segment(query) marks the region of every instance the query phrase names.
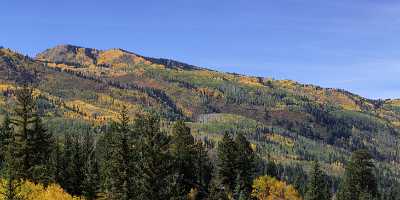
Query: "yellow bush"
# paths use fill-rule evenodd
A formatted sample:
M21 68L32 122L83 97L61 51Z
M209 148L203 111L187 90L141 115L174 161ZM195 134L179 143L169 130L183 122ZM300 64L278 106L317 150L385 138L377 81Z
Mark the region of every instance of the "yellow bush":
M301 200L301 198L297 191L295 190L293 186L289 185L288 185L284 182L280 181L275 178L270 177L266 176L261 176L254 180L253 185L253 187L252 196L259 200Z
M35 184L31 182L27 181L23 182L19 189L19 196L23 197L23 199L28 200L83 200L83 198L78 197L74 197L64 191L59 185L53 184L45 188L43 185L39 184ZM2 180L0 186L0 191L4 191L4 188L6 181ZM4 197L0 192L0 200L4 199Z

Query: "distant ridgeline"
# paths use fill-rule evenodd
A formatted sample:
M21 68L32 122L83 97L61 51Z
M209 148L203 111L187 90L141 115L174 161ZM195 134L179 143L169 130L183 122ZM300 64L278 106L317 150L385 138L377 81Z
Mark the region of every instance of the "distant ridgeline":
M122 131L113 122L120 122L122 110L127 120L138 121L138 116L157 115L160 119L159 128L168 135L161 135L159 139L173 137L172 125L179 120L183 120L196 141L201 142L215 172L221 171L219 142L229 140L228 135L233 138L245 136L254 155L256 164L252 179L259 192L268 184L279 185L283 181L293 186L280 185L277 190L296 191L289 199L306 197L307 190L306 186L316 172L314 161L319 161L318 167L328 176L323 179L327 182L329 193L337 193L340 180L346 180L344 173L351 166L350 155L357 150L366 149L373 158L378 191L381 195L380 199L389 199L395 194L400 176L400 100L370 100L343 90L307 85L288 80L276 80L269 78L247 76L220 72L167 59L151 58L120 49L101 50L67 45L60 45L40 53L34 58L27 57L5 48L0 47L0 114L2 119L7 113L12 116L17 103L18 89L28 82L33 89L32 94L36 100L37 114L42 117L45 129L58 138L56 144L64 147L66 138L72 143L76 140L83 143L85 134L93 135L92 142L100 144L112 130ZM238 195L242 191L244 196L250 195L249 180L244 180L243 189L236 179L241 180L240 176L250 176L236 172L229 172L240 177L228 177L235 180L221 180L210 175L210 180L202 180L203 187L190 186L191 195L227 194ZM89 197L84 192L84 187L76 188L60 181L56 181L68 192L74 195ZM107 185L99 185L93 193L100 196L111 195L118 197L116 190L106 195ZM86 160L106 156L99 149L96 155L86 155ZM231 191L220 191L218 184L229 184ZM366 191L360 191L360 195L377 195ZM354 159L369 158L366 154L361 154ZM174 182L168 178L179 178L179 172L176 176L164 178L168 182ZM262 199L262 193L253 193L254 197ZM174 144L160 144L169 148L174 149ZM197 179L207 179L203 177L197 177L196 184L201 185ZM101 162L98 167L100 171L104 169ZM130 136L126 140L138 141ZM169 156L181 158L177 153ZM255 180L256 176L269 175ZM98 182L106 184L105 179ZM350 192L342 188L343 193ZM120 166L123 170L128 166Z

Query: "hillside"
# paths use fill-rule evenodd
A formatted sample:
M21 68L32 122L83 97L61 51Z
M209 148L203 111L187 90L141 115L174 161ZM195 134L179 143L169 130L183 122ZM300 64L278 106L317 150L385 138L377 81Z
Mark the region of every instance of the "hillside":
M288 80L275 80L271 78L255 77L219 72L171 60L146 57L120 49L101 50L67 45L61 45L47 50L32 59L5 48L0 48L0 89L3 93L0 97L0 113L8 109L13 87L20 84L21 80L30 80L36 84L41 98L40 104L49 120L56 123L49 123L53 130L61 130L62 122L79 123L91 123L100 125L114 118L124 105L128 107L130 116L144 112L159 112L165 121L186 120L197 137L217 142L225 131L242 132L248 135L258 152L266 158L271 157L279 163L286 164L298 164L306 169L312 160L317 159L322 162L325 170L335 177L343 172L343 164L354 149L368 148L373 154L380 168L387 168L394 173L399 173L400 153L399 147L400 121L400 100L370 100L343 90L307 85Z

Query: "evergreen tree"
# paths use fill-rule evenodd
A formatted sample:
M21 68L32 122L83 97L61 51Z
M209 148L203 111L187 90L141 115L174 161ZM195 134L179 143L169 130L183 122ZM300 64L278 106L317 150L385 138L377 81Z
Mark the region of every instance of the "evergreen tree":
M177 187L176 195L181 199L185 199L192 188L196 186L197 181L195 175L195 154L196 152L194 139L190 132L190 130L183 121L177 121L172 128L171 147L171 152L175 159L175 171L177 174Z
M51 170L51 158L50 156L54 147L54 143L53 139L52 134L47 131L42 122L40 117L36 114L34 117L33 127L30 140L29 141L29 146L31 154L31 171L29 172L31 175L31 180L38 183L42 183L46 185L53 181L53 177L51 173L49 173Z
M202 199L206 197L207 195L209 186L212 176L213 169L212 164L208 156L208 154L204 144L199 141L195 143L194 148L195 152L194 159L194 163L193 167L195 172L196 181L198 193L197 197L198 199Z
M5 162L8 145L11 138L12 136L13 138L12 131L13 131L12 128L10 119L8 115L7 114L4 118L2 125L1 123L0 132L0 170L4 168Z
M53 180L57 183L61 184L63 180L63 171L62 171L64 167L63 166L63 158L60 141L59 137L56 137L55 140L54 146L54 150L52 151L51 160L51 171L53 175Z
M6 140L7 145L5 148L5 153L4 151L5 159L5 169L3 174L4 182L2 182L4 190L0 191L2 194L4 198L4 200L23 200L23 197L19 195L21 183L21 179L18 176L15 169L17 169L19 163L14 159L16 155L16 148L15 141L14 137L11 137Z
M138 143L140 155L139 165L140 191L138 198L144 200L163 199L167 199L172 196L176 196L171 194L174 190L174 187L170 184L175 182L176 178L172 174L173 161L171 153L169 151L169 146L170 138L164 133L160 131L159 122L159 118L154 115L139 116L135 122L135 132L140 135L140 142Z
M235 139L236 147L237 145L236 152L236 158L235 162L236 166L236 186L235 197L238 199L240 195L243 198L250 198L250 195L252 187L252 181L254 177L255 169L255 164L256 156L253 150L250 145L250 143L242 133L238 133Z
M27 85L25 85L16 91L16 105L14 111L15 115L11 121L14 126L15 150L15 162L17 163L16 174L18 178L31 180L32 181L47 184L51 181L48 171L50 168L50 155L53 143L51 134L49 134L42 124L41 119L36 110L36 100L33 95L33 89Z
M352 153L351 159L346 168L345 175L337 196L338 196L338 200L353 200L370 199L378 198L377 181L374 172L374 164L372 161L372 157L367 150L359 150Z
M96 148L93 135L91 133L87 132L84 139L84 145L85 149L84 150L86 163L85 161L84 176L84 178L82 190L83 194L87 200L92 200L97 199L100 188L100 179L99 164L96 155Z
M66 133L64 136L63 143L63 147L60 153L60 155L55 155L57 156L61 156L60 174L58 179L57 181L68 193L72 194L73 190L73 172L71 162L72 164L73 150L73 145L72 138L70 133Z
M129 124L130 121L128 115L127 110L124 106L119 116L119 121L111 123L110 132L105 134L105 141L108 151L105 156L105 160L103 174L106 176L105 185L107 191L110 199L127 200L136 198L138 189L137 180L137 158L138 160L137 152L136 137L133 133Z
M12 122L14 126L15 150L15 160L17 168L15 168L16 175L18 179L31 179L32 177L30 173L32 169L31 161L33 156L31 150L33 149L31 145L32 132L32 127L35 120L35 99L33 96L33 89L28 86L29 85L25 85L21 88L17 89L16 94L16 105L14 111L14 117L12 118Z
M310 175L309 182L307 187L307 191L305 196L305 200L329 200L331 199L328 184L326 180L326 176L322 170L320 169L319 162L315 161Z
M217 175L219 180L223 186L226 192L232 192L235 188L236 173L237 151L237 146L230 134L226 132L223 137L221 141L219 142L217 152L218 157L217 164Z
M83 183L85 176L84 171L85 165L84 154L82 145L80 135L74 134L65 134L64 142L63 155L62 161L63 165L60 185L69 193L73 195L82 195L83 191Z

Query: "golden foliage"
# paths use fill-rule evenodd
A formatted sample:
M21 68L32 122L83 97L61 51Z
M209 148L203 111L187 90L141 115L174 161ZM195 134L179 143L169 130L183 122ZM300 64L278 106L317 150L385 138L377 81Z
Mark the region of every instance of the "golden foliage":
M0 83L0 91L2 92L13 88L15 87L11 84L5 83Z
M286 137L283 136L278 134L272 133L271 134L267 134L267 138L270 142L271 141L281 144L285 146L292 147L294 146L294 142L293 139Z
M83 200L83 198L78 197L74 197L64 191L59 185L53 184L46 187L40 184L35 184L31 182L27 181L26 181L24 182L23 182L19 189L19 191L18 195L22 197L27 200ZM4 187L6 182L5 180L2 180L0 186L0 191L4 191ZM0 192L0 199L4 199L4 197Z
M116 67L128 67L129 62L133 64L139 63L142 62L146 64L151 64L150 62L141 57L123 51L119 49L111 49L109 50L100 52L100 54L97 63L100 64L104 64L109 65L111 64ZM127 59L121 59L124 57L130 60L127 63Z
M259 78L247 76L241 76L239 79L239 83L240 83L253 86L257 86L259 87L263 86L258 79Z
M297 191L295 190L293 186L289 185L282 181L280 181L275 178L267 176L261 176L254 180L253 185L253 187L252 196L259 200L301 200L301 198Z

